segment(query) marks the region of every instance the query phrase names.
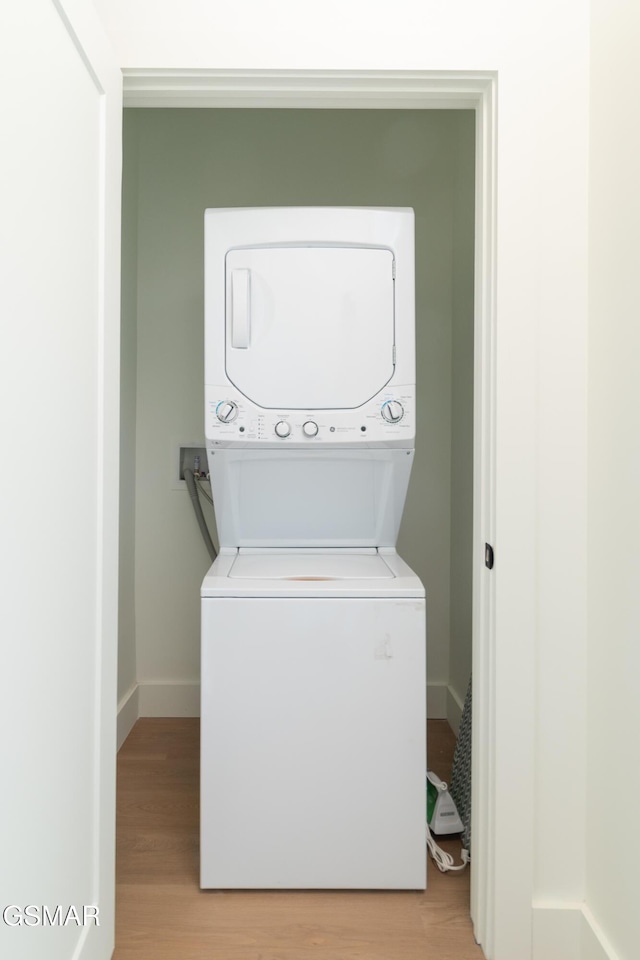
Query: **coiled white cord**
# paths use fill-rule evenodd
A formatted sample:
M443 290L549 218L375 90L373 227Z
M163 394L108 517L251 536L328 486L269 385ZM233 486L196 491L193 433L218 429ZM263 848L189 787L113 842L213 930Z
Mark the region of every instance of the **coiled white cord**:
M461 871L465 869L470 860L470 854L464 847L461 852L461 858L462 862L459 865L455 865L453 856L441 848L435 841L427 822L426 827L426 841L429 852L436 865L441 872Z

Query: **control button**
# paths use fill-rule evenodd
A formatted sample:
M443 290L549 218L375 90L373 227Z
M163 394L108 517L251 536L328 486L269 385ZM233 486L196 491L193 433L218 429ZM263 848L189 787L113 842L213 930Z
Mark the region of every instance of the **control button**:
M236 403L232 401L221 401L216 408L216 415L219 421L223 423L230 423L235 420L238 414L238 408Z
M400 401L390 400L384 403L381 409L381 414L386 421L392 423L396 423L400 421L404 414L404 409Z
M318 433L319 428L317 423L313 421L308 421L303 424L303 432L305 436L310 437L315 437Z
M278 421L275 426L275 432L277 436L281 438L285 438L289 436L291 431L291 428L289 423L285 421Z

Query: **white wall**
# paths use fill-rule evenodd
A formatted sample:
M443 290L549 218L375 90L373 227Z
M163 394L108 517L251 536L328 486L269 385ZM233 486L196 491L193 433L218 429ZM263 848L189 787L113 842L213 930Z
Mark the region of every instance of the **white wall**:
M498 72L496 303L497 436L495 525L496 567L491 579L495 587L495 643L491 651L495 728L491 734L496 805L493 821L494 902L509 922L498 925L491 949L496 960L519 960L530 954L532 933L531 876L537 903L535 914L555 923L552 907L581 901L584 895L585 852L586 426L588 76L589 8L580 0L528 0L521 2L454 0L448 4L399 0L391 7L379 0L317 5L249 0L225 6L192 0L177 5L156 0L96 0L124 68L154 68L487 70ZM557 796L571 813L571 830L557 814Z
M640 729L640 510L640 288L637 283L640 260L640 190L637 171L640 152L640 115L637 102L637 69L640 44L640 6L618 0L592 0L590 186L589 515L588 805L586 898L593 927L600 930L620 960L632 960L640 951L640 913L638 909L640 846L635 804L640 794L640 765L638 761L638 733Z
M0 400L2 412L2 470L0 474L0 650L0 709L2 790L0 796L0 956L19 960L108 960L113 951L115 866L115 724L117 608L119 266L120 232L121 77L92 6L36 0L28 4L0 4L0 82L3 88L2 117L0 251ZM82 918L83 905L98 906L100 926L63 921L71 904ZM62 920L54 926L41 919L44 905L61 908ZM26 905L37 905L38 917L20 921Z
M189 682L199 679L199 585L209 562L196 525L186 490L173 490L170 464L176 445L203 438L203 211L207 206L311 204L413 206L416 212L418 417L417 453L398 550L423 579L429 598L429 682L447 684L449 673L450 533L453 269L466 302L466 327L458 347L472 357L472 321L473 177L474 118L471 112L419 111L306 111L126 110L125 141L125 185L138 176L138 184L124 198L136 208L125 215L137 226L137 254L122 258L127 290L137 267L137 312L136 625L138 681L155 683L156 701L162 684L180 683L187 698ZM470 501L472 407L458 412L457 469L465 477ZM469 610L471 582L467 576L457 593L461 604ZM454 203L462 254L456 261L453 241ZM472 519L467 508L461 538L470 544ZM470 632L466 632L467 662L470 668ZM456 158L459 147L468 152L463 163Z

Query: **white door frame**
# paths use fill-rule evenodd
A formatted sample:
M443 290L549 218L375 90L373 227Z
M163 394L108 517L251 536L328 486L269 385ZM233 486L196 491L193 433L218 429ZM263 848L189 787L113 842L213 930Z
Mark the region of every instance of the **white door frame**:
M476 116L475 324L473 586L473 843L471 912L476 938L490 960L527 960L531 955L531 937L533 817L531 790L533 775L533 709L533 672L524 665L518 680L518 698L513 696L515 678L509 676L511 659L503 656L518 640L500 633L500 618L496 616L496 573L484 569L484 542L495 544L494 533L501 503L496 486L496 423L499 398L496 394L496 349L498 322L496 307L497 270L496 257L497 74L493 72L362 71L161 70L131 69L123 71L125 107L221 108L474 109ZM519 778L509 779L514 736L497 738L497 716L522 745L518 755ZM517 825L519 870L513 871L514 855L504 815L506 809L519 811L507 826ZM535 586L532 582L524 588L532 601ZM534 544L524 543L521 548L529 556Z

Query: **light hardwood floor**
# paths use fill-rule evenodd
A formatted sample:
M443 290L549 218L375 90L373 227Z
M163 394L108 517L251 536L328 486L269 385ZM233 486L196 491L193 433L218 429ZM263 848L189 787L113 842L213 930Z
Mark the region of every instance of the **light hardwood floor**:
M469 873L442 875L430 860L427 892L241 891L200 891L198 883L199 753L199 721L195 719L145 719L139 720L118 755L116 951L113 960L483 960L482 950L475 945L469 916ZM428 722L429 768L448 779L455 740L446 720ZM457 840L442 844L457 856L461 845Z

